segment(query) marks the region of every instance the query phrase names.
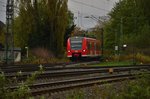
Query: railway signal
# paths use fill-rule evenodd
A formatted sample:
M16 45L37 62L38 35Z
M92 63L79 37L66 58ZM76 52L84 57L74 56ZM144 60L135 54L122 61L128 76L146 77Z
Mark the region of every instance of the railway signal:
M13 31L13 25L14 11L14 0L7 0L6 13L6 27L7 31L6 29L5 40L5 63L7 64L15 62L14 61L14 43L13 34L14 36Z

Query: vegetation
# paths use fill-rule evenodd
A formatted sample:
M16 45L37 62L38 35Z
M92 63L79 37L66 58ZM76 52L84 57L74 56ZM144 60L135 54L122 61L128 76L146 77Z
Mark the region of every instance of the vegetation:
M14 79L7 79L2 71L0 74L0 99L27 99L31 98L31 95L29 85L33 84L34 81L37 76L43 72L43 70L42 66L40 66L40 70L36 72L34 72L30 78L29 76L25 82L23 82L19 83L17 79L17 78L22 76L22 73L20 72L17 73L18 77L17 75ZM10 84L14 84L12 83L18 84L18 88L14 90L13 91L9 89Z
M5 25L0 21L0 50L3 46L4 47L5 36L4 35L4 29Z
M25 64L40 64L49 63L53 64L58 63L69 62L69 59L65 58L67 57L63 58L59 58L55 57L55 56L52 52L45 48L34 48L29 51L29 55L28 59L25 55L25 58L24 56L22 62L20 63Z
M104 30L105 34L104 32L105 39L104 37L105 43L105 48L110 51L114 52L115 46L119 46L119 52L121 52L123 43L124 44L127 44L127 51L132 54L132 50L135 50L136 53L137 51L146 55L150 55L149 51L148 51L150 48L150 32L150 21L149 16L150 18L149 10L148 10L150 6L150 1L148 0L120 0L109 14L111 18L110 19L105 26Z
M148 74L144 75L142 75L142 78L140 78L136 81L129 82L129 84L124 86L123 91L124 92L120 92L120 95L116 96L116 99L118 98L121 99L149 99L150 97L150 75Z
M107 84L102 86L94 85L92 88L83 90L79 89L75 90L74 92L70 92L67 97L67 99L149 99L150 97L150 75L148 74L144 74L141 76L137 76L137 79L132 81L124 81L120 83L112 84Z
M14 27L15 35L15 45L20 47L23 48L28 45L30 49L38 47L41 47L46 48L50 50L54 53L54 55L58 57L63 56L64 52L64 37L67 27L70 28L72 23L71 20L73 20L72 17L72 15L70 11L68 11L67 4L67 0L34 0L34 2L31 1L33 0L17 0L16 5L19 9L19 13L17 17L15 19L15 29Z
M98 64L97 64L93 66L121 66L128 65L132 65L134 63L131 61L109 61L111 62L107 61L106 62L102 62Z

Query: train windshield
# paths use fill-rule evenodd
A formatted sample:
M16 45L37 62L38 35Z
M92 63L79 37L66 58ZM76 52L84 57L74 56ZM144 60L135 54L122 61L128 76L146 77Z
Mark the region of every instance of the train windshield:
M70 37L71 45L71 49L74 50L78 50L82 49L82 42L83 38L81 37L72 37L71 39Z

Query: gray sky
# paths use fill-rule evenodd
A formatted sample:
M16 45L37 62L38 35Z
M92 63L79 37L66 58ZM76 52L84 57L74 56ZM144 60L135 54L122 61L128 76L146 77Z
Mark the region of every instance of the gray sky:
M97 23L97 21L90 18L85 18L85 16L90 16L92 15L98 18L98 17L102 16L106 16L111 10L114 6L116 2L120 1L118 0L68 0L68 8L73 12L75 17L77 17L74 20L76 25L84 29L90 28L95 26Z
M5 22L6 16L5 18L6 14L6 1L8 0L0 0L0 21Z
M108 12L112 9L115 4L115 2L119 1L120 0L68 0L68 8L74 13L74 17L77 17L74 20L76 25L84 29L90 28L95 26L97 22L95 22L97 21L89 18L83 18L86 16L90 16L92 15L96 17L102 16L106 16ZM5 14L6 9L6 1L8 0L0 0L0 20L3 22L5 22L6 18L5 19L6 13Z

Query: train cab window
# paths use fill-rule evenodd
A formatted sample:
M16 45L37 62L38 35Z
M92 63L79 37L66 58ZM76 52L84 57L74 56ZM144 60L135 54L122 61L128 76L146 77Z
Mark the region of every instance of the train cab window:
M82 44L83 38L81 37L73 37L70 39L71 43L71 49L75 50L79 50L82 49Z

